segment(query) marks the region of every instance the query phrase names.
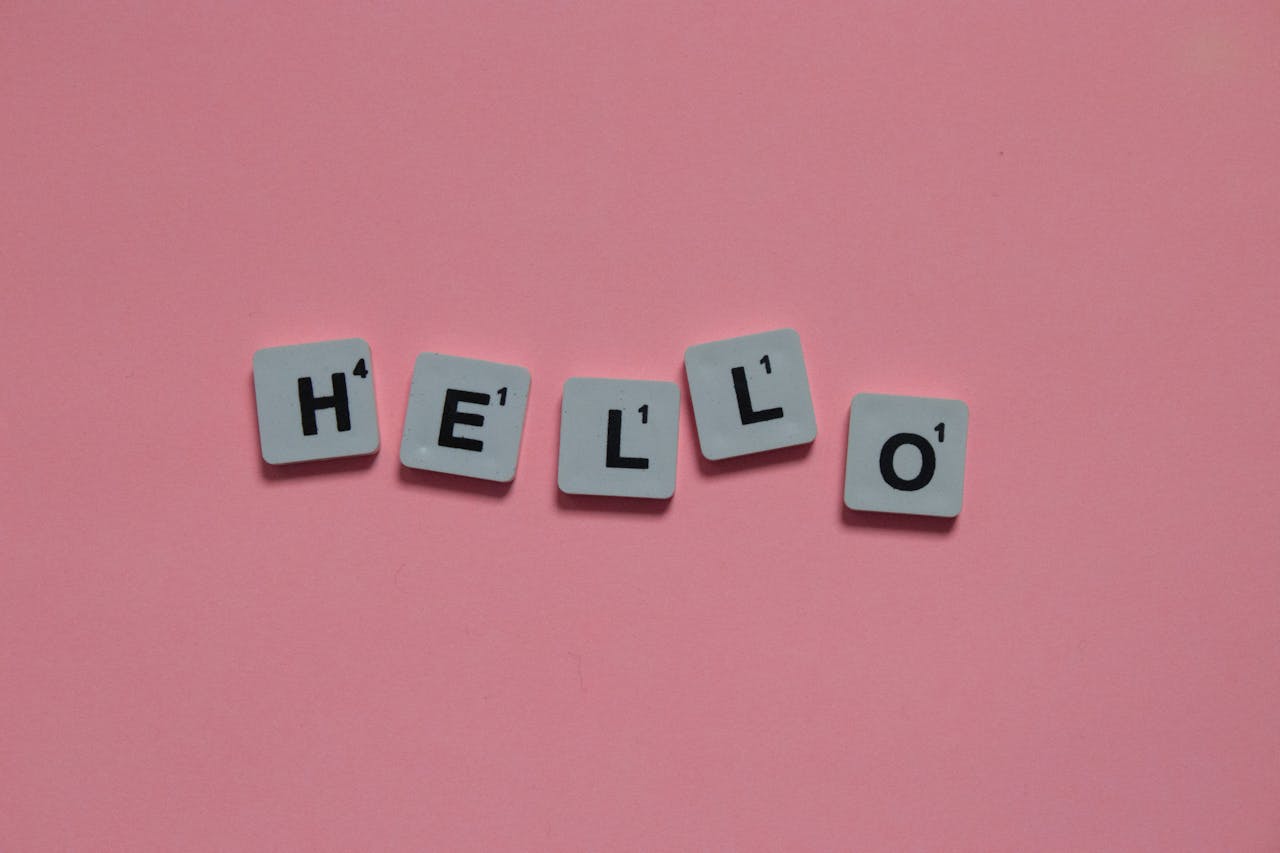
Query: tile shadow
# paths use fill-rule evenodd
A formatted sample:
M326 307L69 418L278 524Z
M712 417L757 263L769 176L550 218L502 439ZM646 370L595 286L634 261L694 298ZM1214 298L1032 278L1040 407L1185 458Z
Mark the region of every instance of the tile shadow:
M270 482L275 482L299 479L315 476L333 475L365 471L372 467L377 457L377 453L364 456L300 462L281 465L270 464L259 458L260 473L263 480Z
M711 477L751 470L774 465L793 463L804 460L812 450L813 443L809 443L715 461L706 459L698 448L697 459L699 473L703 476Z
M957 518L946 518L855 510L850 510L841 503L840 510L842 523L849 528L947 535L951 534L957 525Z
M556 506L559 511L605 512L637 515L660 516L667 513L674 499L663 499L565 494L556 488Z
M443 490L497 500L505 499L510 493L514 482L499 482L438 472L405 467L401 464L398 475L400 482L415 487L423 487Z

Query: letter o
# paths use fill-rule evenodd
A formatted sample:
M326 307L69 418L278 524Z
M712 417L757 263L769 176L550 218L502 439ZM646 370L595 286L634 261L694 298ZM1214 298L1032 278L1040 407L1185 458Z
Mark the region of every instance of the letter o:
M936 467L936 455L929 441L918 434L906 433L898 433L887 440L881 450L879 462L881 474L886 483L896 490L907 491L916 491L928 485L934 475ZM911 445L919 450L922 462L921 469L917 475L908 481L898 475L894 467L894 460L897 450L904 445Z

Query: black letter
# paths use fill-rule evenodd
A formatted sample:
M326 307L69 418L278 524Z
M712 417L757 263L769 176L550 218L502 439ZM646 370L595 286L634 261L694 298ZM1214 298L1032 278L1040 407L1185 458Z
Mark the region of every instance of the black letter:
M881 473L886 483L895 489L905 491L916 491L928 485L934 474L936 466L935 452L929 442L921 436L908 433L898 433L887 440L882 449L879 460ZM897 450L904 445L911 445L919 450L922 460L921 470L912 480L905 480L897 475L894 465L894 457Z
M438 442L440 446L479 452L483 450L483 441L475 439L455 436L452 431L455 424L461 424L475 426L483 426L485 419L483 415L472 413L459 412L457 407L460 402L487 406L490 402L490 395L486 393L473 392L450 388L446 391Z
M777 407L757 411L753 410L744 367L733 367L731 372L741 420L744 425L781 418L784 413L782 407Z
M612 409L608 413L607 444L606 449L606 467L613 468L636 469L649 469L649 459L641 457L624 457L620 453L622 418L622 410Z
M331 396L315 398L311 377L302 377L297 380L303 435L316 435L318 431L316 416L316 411L326 408L334 408L338 432L349 431L351 427L349 404L344 373L332 373L331 378L333 392Z

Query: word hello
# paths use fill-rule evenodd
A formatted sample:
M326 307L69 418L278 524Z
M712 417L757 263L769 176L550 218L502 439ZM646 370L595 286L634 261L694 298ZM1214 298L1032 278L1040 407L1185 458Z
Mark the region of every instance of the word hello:
M253 355L253 369L262 456L271 465L372 454L380 444L369 344L359 338L261 349ZM669 499L675 490L680 390L673 382L571 377L564 383L558 466L558 487L567 494ZM708 460L720 460L813 442L818 432L798 333L784 329L691 346L684 355L700 450ZM844 499L849 509L955 517L962 506L968 409L962 401L864 393L852 397ZM514 480L531 380L524 367L425 352L416 359L400 450L401 463L408 467L501 482Z

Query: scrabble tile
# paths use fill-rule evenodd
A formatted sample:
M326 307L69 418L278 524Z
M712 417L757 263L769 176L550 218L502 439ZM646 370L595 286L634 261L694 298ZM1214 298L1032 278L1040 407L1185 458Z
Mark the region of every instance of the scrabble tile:
M256 351L252 360L262 456L267 463L279 464L373 454L379 449L379 432L373 384L371 352L368 343L358 338L267 348Z
M619 496L664 499L672 497L675 487L680 396L678 386L672 382L578 378L565 381L562 406L558 480L560 490L569 494Z
M782 329L692 346L686 350L685 365L701 451L705 459L718 460L812 442L816 436L816 421L798 333L790 329Z
M855 396L851 404L844 501L849 509L946 517L958 516L962 505L968 416L968 405L958 400L863 393Z
M403 466L501 482L511 482L515 475L530 385L530 372L523 367L432 353L419 354L414 369L400 453Z

